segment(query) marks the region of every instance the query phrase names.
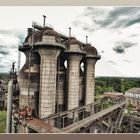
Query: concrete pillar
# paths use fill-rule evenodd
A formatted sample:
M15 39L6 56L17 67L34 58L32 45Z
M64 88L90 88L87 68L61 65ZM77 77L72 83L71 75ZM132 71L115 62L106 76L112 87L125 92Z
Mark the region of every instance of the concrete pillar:
M42 118L46 117L51 114L55 113L56 93L56 83L57 65L57 60L58 56L60 53L60 49L54 48L55 47L51 48L51 47L46 49L44 46L44 48L40 48L39 51L41 57L40 74L40 87L39 104L39 117Z
M67 72L68 80L67 85L68 83L68 110L74 109L75 108L79 106L79 92L80 78L79 74L80 70L80 62L82 58L82 55L76 54L69 54L67 61L68 59L68 67Z
M94 102L94 98L95 84L95 66L96 60L93 58L86 58L85 61L85 72L84 70L85 74L85 105L87 105Z
M94 99L95 83L95 65L96 61L100 59L101 57L99 56L95 47L91 46L91 44L87 44L84 48L84 50L86 53L86 55L84 59L84 73L85 77L84 75L85 85L85 105L87 105L93 103L94 103ZM92 110L87 108L87 111L93 113L94 111L95 110L90 111Z
M6 133L12 133L12 109L13 95L13 80L10 80L8 84L8 93L7 106L7 113L6 126Z

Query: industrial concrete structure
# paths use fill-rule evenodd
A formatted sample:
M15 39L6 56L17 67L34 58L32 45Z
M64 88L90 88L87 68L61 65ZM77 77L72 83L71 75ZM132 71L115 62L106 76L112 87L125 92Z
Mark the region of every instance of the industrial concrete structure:
M94 103L94 98L95 76L95 65L97 61L100 57L97 52L96 48L87 43L83 43L79 41L75 38L70 36L68 37L57 32L52 28L47 26L42 27L34 24L34 29L28 27L28 34L23 45L18 48L25 54L26 58L26 62L22 68L19 72L18 77L18 81L20 89L20 103L19 107L22 109L26 106L30 106L32 109L33 116L42 119L48 117L48 116L59 112L68 111L78 107ZM71 119L74 114L69 114L68 118ZM83 71L81 68L81 62L84 66ZM89 112L89 109L86 110ZM65 62L67 65L66 67Z
M44 22L44 27L33 25L33 28L28 28L28 34L22 46L18 48L26 55L26 61L22 69L18 72L18 76L16 76L17 73L14 69L14 62L8 89L7 116L7 133L117 133L124 132L120 124L128 124L131 117L126 115L124 117L124 109L127 104L123 95L108 94L103 97L107 97L94 102L95 80L95 64L100 58L95 47L88 43L86 37L86 43L82 43L75 38L71 36L71 29L70 32L69 37L57 32L52 28L45 25L45 19ZM129 90L125 94L127 98L133 97L136 102L139 98L139 89L135 89L133 92ZM133 132L139 132L139 115L138 113L137 116L133 118L136 122L134 124L131 120L130 128L126 132L132 131L132 125L135 125Z
M13 114L11 123L11 115L10 116L7 122L7 132L34 133L32 132L45 133L79 133L86 132L91 133L96 132L97 126L95 126L96 122L102 123L100 126L104 125L103 132L117 132L122 120L122 111L125 105L124 99L120 100L116 100L115 102L109 101L100 101L94 102L95 80L95 64L100 58L95 47L91 46L88 42L84 43L80 42L76 38L71 36L70 32L69 37L57 32L52 28L44 25L44 27L33 25L33 28L28 28L28 34L22 46L19 47L19 50L23 52L26 57L26 61L24 65L18 73L17 78L20 92L19 97L19 105L20 106L16 105L8 109L10 115ZM9 85L9 103L8 101L9 108L12 101L10 97L12 90L11 85ZM112 126L114 120L116 123ZM104 129L107 128L107 131Z
M73 37L66 37L58 33L49 27L45 27L34 31L28 28L28 35L26 38L23 46L18 49L26 54L26 62L19 73L18 80L20 87L20 107L26 106L30 106L35 110L35 104L37 99L38 99L39 107L37 111L38 113L38 117L41 118L47 117L48 115L56 113L59 111L70 110L75 108L80 105L79 100L82 100L85 105L89 104L94 102L94 91L95 81L94 77L95 69L95 63L101 57L97 54L97 50L89 44L84 44L77 40ZM84 65L84 71L82 75L80 75L81 71L80 65L83 61ZM67 69L64 65L65 61L67 61ZM30 104L28 104L28 96L30 99ZM81 79L85 82L81 82L80 78ZM30 62L30 68L28 67ZM30 71L30 77L28 76ZM58 109L55 109L57 105ZM30 81L30 86L28 85ZM38 96L39 98L34 98Z
M100 58L95 47L91 46L88 42L84 43L80 42L76 38L71 36L70 32L69 37L64 35L57 32L52 28L45 25L45 22L43 27L34 24L33 27L28 29L28 34L22 46L19 47L19 50L23 52L26 57L26 61L24 65L18 73L17 79L20 92L19 97L19 104L14 103L12 108L10 105L13 102L10 96L13 90L14 94L14 84L8 86L9 96L8 107L9 105L8 111L11 115L6 117L10 119L7 122L7 132L22 133L82 133L97 133L96 129L102 128L98 131L100 132L110 133L115 132L120 132L120 127L123 117L122 113L125 106L125 101L124 99L112 101L110 100L102 100L94 102L95 74L95 64ZM15 79L13 73L11 79ZM99 121L99 125L95 124Z

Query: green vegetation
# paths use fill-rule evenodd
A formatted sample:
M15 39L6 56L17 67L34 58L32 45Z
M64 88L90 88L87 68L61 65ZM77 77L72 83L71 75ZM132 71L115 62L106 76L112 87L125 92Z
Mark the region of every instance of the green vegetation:
M6 127L6 111L0 111L0 133L5 133Z
M101 96L104 92L114 92L112 91L124 93L127 90L134 87L140 87L140 78L131 78L115 77L98 77L100 78L96 78L95 87L95 95L96 93L98 99L100 93Z
M103 97L101 94L97 93L95 97L95 101L101 100Z

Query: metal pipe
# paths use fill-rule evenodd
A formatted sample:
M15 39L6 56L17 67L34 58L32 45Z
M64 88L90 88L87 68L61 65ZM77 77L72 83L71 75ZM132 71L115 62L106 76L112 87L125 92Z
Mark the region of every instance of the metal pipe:
M88 36L86 36L86 44L88 44Z
M12 108L13 94L13 79L9 81L8 88L8 93L7 106L7 115L6 128L6 133L11 133L12 131Z
M46 17L47 16L43 15L43 19L44 19L43 23L43 27L45 27Z
M32 45L30 50L29 51L29 60L28 64L29 62L28 69L29 69L28 74L28 106L30 106L30 88L31 84L30 86L31 82L31 55L34 45L34 35L35 29L33 26L32 32L33 30L32 35Z
M71 37L71 27L69 27L69 37Z

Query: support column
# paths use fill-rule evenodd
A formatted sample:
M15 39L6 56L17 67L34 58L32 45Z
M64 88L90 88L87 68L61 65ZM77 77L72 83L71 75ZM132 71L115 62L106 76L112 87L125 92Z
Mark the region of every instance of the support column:
M79 73L80 71L80 62L82 58L82 56L78 54L70 54L68 57L68 67L67 71L68 81L67 85L68 83L68 110L74 109L75 108L79 106L79 96L78 98L79 93L80 79Z
M56 80L57 64L57 60L59 53L60 55L60 50L56 48L40 48L39 51L41 58L40 75L40 88L39 105L39 117L42 118L46 117L51 114L55 113L55 109L56 95Z
M85 61L85 72L84 70L85 74L85 105L87 105L94 102L94 98L95 84L95 66L96 60L93 58L86 58Z

